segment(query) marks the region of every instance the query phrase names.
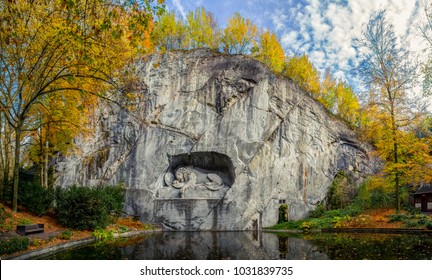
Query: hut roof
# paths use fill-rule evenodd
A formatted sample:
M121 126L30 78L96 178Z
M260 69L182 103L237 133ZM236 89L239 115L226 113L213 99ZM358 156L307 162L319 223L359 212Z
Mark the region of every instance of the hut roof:
M432 193L432 184L422 184L415 190L414 194L421 194L428 193Z

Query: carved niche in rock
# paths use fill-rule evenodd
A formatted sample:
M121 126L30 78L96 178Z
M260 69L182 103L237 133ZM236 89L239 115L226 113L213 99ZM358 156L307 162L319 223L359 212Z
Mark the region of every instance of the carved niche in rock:
M165 186L158 193L159 198L222 198L234 182L233 166L228 156L213 152L198 152L194 153L177 155L171 158L170 166L164 176L164 180Z

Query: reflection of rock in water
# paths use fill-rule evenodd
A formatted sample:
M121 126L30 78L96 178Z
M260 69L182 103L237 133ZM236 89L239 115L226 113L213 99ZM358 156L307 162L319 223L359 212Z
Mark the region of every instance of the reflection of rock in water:
M323 260L328 259L328 256L318 251L318 248L306 240L299 238L283 236L279 236L275 234L268 233L264 233L262 239L263 247L270 252L272 252L272 258L284 259L301 260Z
M260 234L258 241L253 239L253 234L250 232L168 232L155 234L139 243L122 248L122 253L124 258L133 259L153 259L157 260L170 259L185 260L214 259L278 259L328 259L326 255L318 252L315 246L311 245L308 241L299 238L283 237L279 237L273 234L265 233Z

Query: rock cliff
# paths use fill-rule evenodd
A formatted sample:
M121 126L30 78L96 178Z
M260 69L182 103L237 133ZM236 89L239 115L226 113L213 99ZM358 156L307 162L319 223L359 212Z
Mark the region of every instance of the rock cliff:
M80 152L57 161L57 185L64 186L75 184L88 185L124 183L127 188L125 211L130 215L139 216L144 222L159 223L170 229L181 230L245 230L277 224L279 204L287 204L289 219L303 218L326 196L328 189L336 174L342 170L357 182L377 171L378 164L369 154L370 148L357 140L354 133L289 80L274 74L263 64L249 57L223 55L206 50L153 54L136 65L137 79L133 87L139 91L135 100L124 98L117 101L129 108L128 112L118 107L103 107L94 118L94 135L89 139L76 141ZM138 102L138 107L126 105Z

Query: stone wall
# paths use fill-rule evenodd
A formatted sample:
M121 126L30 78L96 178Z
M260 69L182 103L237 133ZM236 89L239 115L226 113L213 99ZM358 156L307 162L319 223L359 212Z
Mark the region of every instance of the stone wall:
M129 112L114 106L101 107L94 120L95 134L88 139L76 140L80 153L57 160L57 184L63 186L75 184L90 185L124 183L127 188L125 212L151 223L162 223L168 228L180 230L243 230L272 225L278 222L278 208L282 202L288 204L289 219L301 219L320 202L324 200L329 186L338 172L344 170L357 183L370 174L377 172L380 164L369 154L371 148L357 140L354 132L328 113L325 108L288 80L272 73L261 63L249 57L224 55L205 50L153 54L137 64L136 99L119 99L121 104L139 103Z

